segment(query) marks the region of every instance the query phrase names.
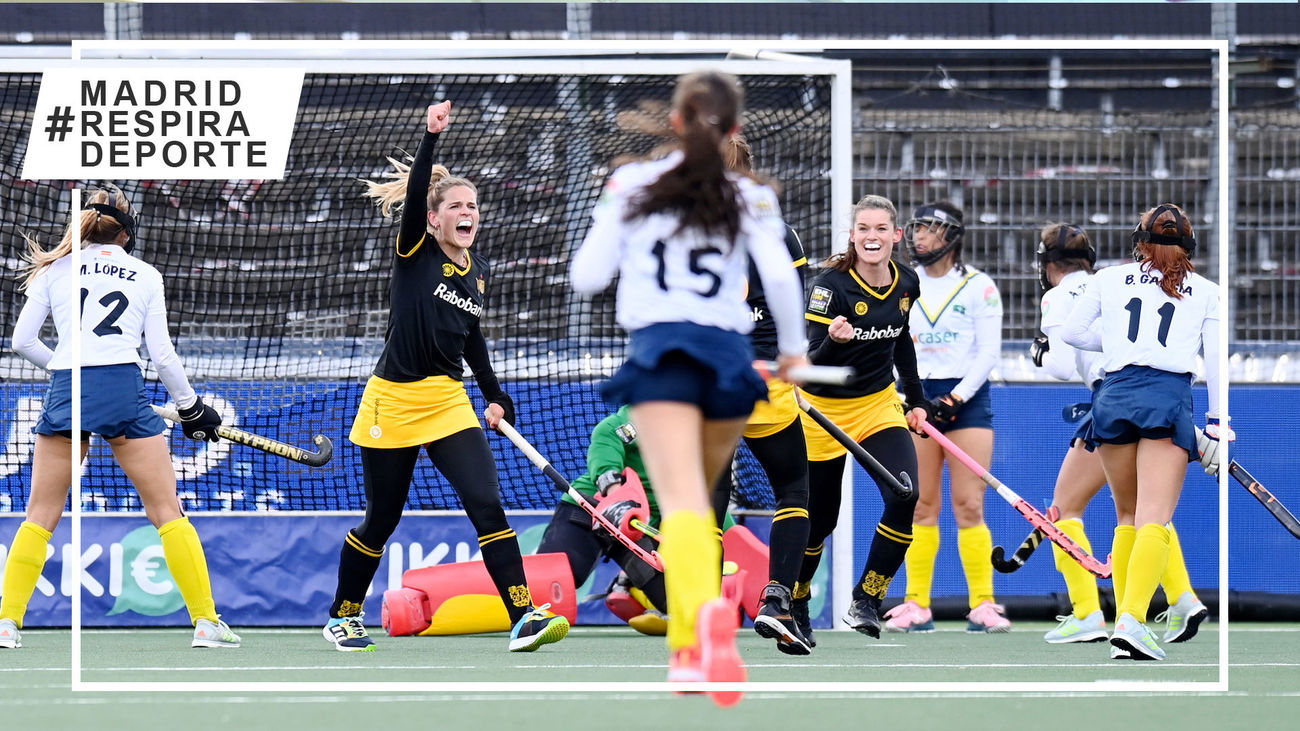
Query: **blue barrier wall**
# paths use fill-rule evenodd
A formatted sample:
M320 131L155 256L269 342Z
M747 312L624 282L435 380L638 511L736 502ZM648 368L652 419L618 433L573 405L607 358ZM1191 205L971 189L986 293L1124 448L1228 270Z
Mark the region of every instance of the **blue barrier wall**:
M335 460L325 469L313 470L239 446L218 449L175 438L176 457L190 477L179 484L187 509L286 510L289 506L354 510L362 505L356 450L345 438L351 407L359 399L359 384L210 384L213 394L227 402L241 424L285 441L307 445L313 433L323 432L335 440ZM1036 506L1045 507L1072 428L1060 416L1062 406L1087 397L1083 387L1051 384L995 385L992 392L998 433L992 472ZM1294 510L1300 509L1300 493L1284 478L1295 461L1289 445L1291 415L1300 412L1300 388L1278 386L1234 386L1232 412L1241 440L1233 456ZM1299 546L1241 486L1230 484L1230 588L1245 591L1300 593L1300 577L1284 569ZM590 384L514 384L512 390L523 407L523 430L561 471L573 477L583 468L587 433L598 413ZM0 431L6 473L0 474L0 541L9 541L25 506L31 455L22 453L23 437L36 415L32 407L45 387L36 384L0 383ZM1218 486L1193 463L1176 517L1193 583L1200 589L1218 587ZM138 503L102 448L85 472L86 510L138 509ZM546 506L556 498L548 482L504 441L492 438L506 492ZM996 576L998 595L1040 595L1064 589L1046 549L1017 574ZM881 507L874 483L860 469L856 475L855 558L859 566ZM945 509L942 525L944 539L934 586L935 596L966 594L955 544L955 526ZM227 542L238 545L266 531L267 522L249 515L229 523L230 529L218 527L228 519L214 516L198 516L213 552ZM996 542L1011 550L1028 532L1030 526L1001 499L991 492L986 501L986 514ZM303 560L324 565L325 576L333 571L337 547L330 542L357 521L353 516L297 516L330 537L325 555L314 549L301 555ZM315 623L319 594L327 589L301 583L274 614L285 622ZM1097 553L1106 554L1114 524L1109 492L1104 491L1084 516ZM447 507L429 504L448 493L435 471L422 464L417 480L427 489L413 493L411 508ZM299 553L281 548L276 536L257 554L272 559L285 575L306 576L323 568L282 564ZM62 560L68 522L60 526L54 543L60 546L44 573L51 585L73 581ZM563 401L575 404L574 410L531 411L526 404ZM106 562L130 530L99 542ZM33 602L33 613L57 612L41 591ZM517 530L539 529L545 518L521 517ZM431 534L440 543L460 542L440 524ZM902 595L905 576L899 576L891 595ZM1198 411L1203 411L1204 389L1197 389ZM96 612L110 612L113 602L93 607ZM268 413L265 403L289 404ZM604 564L598 581L607 581L609 566ZM238 593L239 581L222 590ZM469 531L463 517L451 521ZM112 575L96 579L109 587Z

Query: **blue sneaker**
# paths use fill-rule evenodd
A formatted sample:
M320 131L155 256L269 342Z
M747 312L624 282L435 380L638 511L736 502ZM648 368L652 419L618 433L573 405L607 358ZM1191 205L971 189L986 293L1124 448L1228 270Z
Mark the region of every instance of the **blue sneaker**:
M558 642L566 637L570 628L569 622L565 617L556 615L549 611L550 604L548 603L534 609L522 617L514 626L511 632L508 650L512 652L531 652L546 644Z
M364 614L354 616L331 618L323 629L323 634L326 639L334 643L337 650L344 652L367 651L376 651L374 640L370 639L362 621Z

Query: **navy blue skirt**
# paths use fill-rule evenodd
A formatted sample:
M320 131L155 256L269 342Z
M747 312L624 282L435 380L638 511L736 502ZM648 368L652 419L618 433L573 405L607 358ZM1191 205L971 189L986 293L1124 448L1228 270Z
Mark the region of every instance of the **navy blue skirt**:
M1144 366L1130 365L1119 371L1107 375L1094 394L1090 435L1086 437L1090 447L1099 443L1114 444L1131 444L1143 439L1171 439L1174 444L1187 450L1189 462L1199 459L1192 415L1192 397L1191 374L1169 372Z
M145 392L143 377L140 368L134 364L82 367L81 428L83 439L91 432L109 438L123 436L134 439L151 437L163 433L167 425L151 408ZM37 434L72 436L71 388L72 374L70 370L54 370L41 414L34 429Z
M767 398L767 385L752 367L753 351L748 337L739 333L691 323L660 323L631 333L626 361L614 375L600 387L601 396L610 404L618 406L653 401L669 401L698 405L707 419L726 419L745 418L752 412L755 402Z
M968 428L993 428L993 416L989 384L987 380L967 402L960 409L954 422L943 425L935 425L941 433ZM933 399L950 393L961 379L923 379L922 384L926 399Z

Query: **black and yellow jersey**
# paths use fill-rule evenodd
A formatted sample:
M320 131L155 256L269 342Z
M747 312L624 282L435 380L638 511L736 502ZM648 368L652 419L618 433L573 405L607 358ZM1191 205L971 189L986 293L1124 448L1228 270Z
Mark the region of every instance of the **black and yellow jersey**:
M390 286L390 310L382 353L373 374L392 382L411 382L434 376L446 376L462 381L467 345L472 349L483 341L479 325L489 281L489 267L484 259L469 251L469 265L462 268L450 259L427 230L427 196L432 166L432 152L438 135L426 132L408 174L408 194L402 210L401 227L394 247L393 270ZM470 363L477 373L478 364Z
M900 381L909 403L923 398L914 348L909 329L909 312L919 296L919 278L914 270L891 260L889 264L893 277L888 287L870 287L853 271L824 270L813 280L806 311L810 360L817 365L847 365L854 368L855 376L845 385L810 384L802 388L815 395L833 398L854 398L879 392L894 382L894 370L897 366ZM828 336L828 327L836 316L844 316L854 328L853 339L846 343L837 343Z
M747 303L750 307L753 326L750 336L756 359L773 360L778 356L777 335L777 327L769 312L761 280L751 257L749 265ZM807 259L801 242L795 230L787 225L785 242L792 261L801 276L806 269Z

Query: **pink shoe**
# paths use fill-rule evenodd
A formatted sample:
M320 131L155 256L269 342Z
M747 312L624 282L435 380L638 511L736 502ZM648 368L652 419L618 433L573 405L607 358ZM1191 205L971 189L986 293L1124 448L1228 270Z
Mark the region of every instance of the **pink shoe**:
M726 599L719 598L707 602L700 608L696 625L696 633L698 638L704 679L711 683L733 683L744 682L747 678L746 669L735 645L735 637L738 625L738 615L735 605ZM717 705L724 707L735 705L743 697L743 691L731 690L710 690L709 694Z
M922 607L916 601L908 601L888 611L885 615L885 628L891 632L929 633L935 631L931 609Z
M967 615L968 621L967 633L1005 633L1010 631L1012 625L1005 616L1005 607L988 600L982 602Z
M679 694L698 693L702 691L690 689L691 685L704 682L705 678L701 665L700 653L698 646L692 646L674 652L670 658L667 682L685 686L675 692Z

